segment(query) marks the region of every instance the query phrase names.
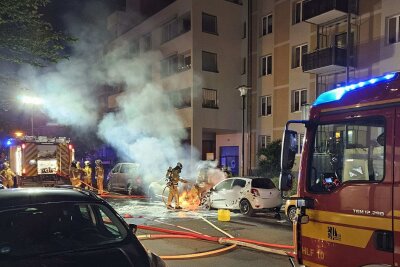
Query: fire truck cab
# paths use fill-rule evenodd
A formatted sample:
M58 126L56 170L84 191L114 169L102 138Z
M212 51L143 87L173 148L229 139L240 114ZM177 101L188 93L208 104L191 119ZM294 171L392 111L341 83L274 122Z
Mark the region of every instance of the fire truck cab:
M61 137L31 136L22 136L13 140L9 150L10 168L21 178L19 182L19 186L41 185L50 186L60 182L62 177L68 176L71 162L74 158L74 150L69 138Z
M305 125L306 130L299 169L297 195L297 215L293 225L296 262L308 266L400 266L400 73L391 73L386 75L331 90L321 94L313 104L308 121L289 121L284 132L282 150L280 186L281 192L291 190L293 178L292 173L297 147L297 132L290 130L290 125L298 123Z

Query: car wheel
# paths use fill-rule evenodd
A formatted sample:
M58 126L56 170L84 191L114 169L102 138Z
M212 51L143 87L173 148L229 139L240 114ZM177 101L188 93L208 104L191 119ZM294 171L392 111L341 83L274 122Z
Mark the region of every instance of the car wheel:
M240 211L243 215L252 216L254 214L254 210L251 205L251 204L247 199L243 199L240 203L239 205Z
M290 223L293 223L295 219L296 215L296 209L298 209L294 206L290 206L288 209L287 214L287 218Z
M109 181L107 185L107 190L108 192L112 192L112 190L113 190L111 181Z

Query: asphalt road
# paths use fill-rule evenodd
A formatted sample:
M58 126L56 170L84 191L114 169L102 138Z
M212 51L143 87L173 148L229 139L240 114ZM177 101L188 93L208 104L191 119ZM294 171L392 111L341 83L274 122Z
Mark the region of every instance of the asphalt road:
M290 224L285 220L285 216L282 213L282 220L274 219L274 214L257 214L253 217L247 217L237 213L231 213L231 220L228 222L221 222L217 220L217 211L208 211L204 210L192 211L171 211L167 210L162 202L151 202L142 200L124 199L110 199L108 200L119 213L127 217L132 217L126 219L128 223L134 223L138 225L147 225L176 230L183 230L175 226L184 227L205 234L212 236L224 236L222 234L204 221L201 217L205 218L223 230L235 237L246 238L271 243L292 245L292 229ZM192 267L199 266L203 267L208 266L247 266L251 267L266 266L290 266L288 257L271 254L241 247L230 251L213 256L194 259L182 260L168 260L167 265L173 267L188 266ZM156 240L146 240L142 241L145 247L161 256L187 254L202 252L220 248L223 246L209 242L197 240L177 239L158 239ZM137 235L141 235L147 233L152 233L148 231L138 230Z

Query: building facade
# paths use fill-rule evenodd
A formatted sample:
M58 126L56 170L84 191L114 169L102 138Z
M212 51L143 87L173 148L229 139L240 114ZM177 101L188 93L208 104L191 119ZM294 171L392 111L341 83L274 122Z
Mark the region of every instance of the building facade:
M245 173L250 174L257 166L257 151L273 140L280 139L287 120L306 118L309 106L319 94L345 84L363 80L389 72L399 70L400 42L400 0L248 0L238 1L216 0L177 0L160 7L159 11L137 21L132 17L139 8L128 1L126 12L119 11L109 17L109 29L115 33L115 43L125 39L137 44L140 53L150 49L160 51L160 56L152 67L151 77L172 94L178 94L181 99L187 99L176 110L188 131L191 145L201 152L202 159L218 159L221 165L226 165L232 168L237 175L240 171L243 151ZM250 87L245 103L246 109L242 110L242 100L237 89L241 84ZM304 129L299 128L299 153L301 149ZM108 98L109 108L112 108L116 94ZM246 115L244 128L242 128L242 115Z

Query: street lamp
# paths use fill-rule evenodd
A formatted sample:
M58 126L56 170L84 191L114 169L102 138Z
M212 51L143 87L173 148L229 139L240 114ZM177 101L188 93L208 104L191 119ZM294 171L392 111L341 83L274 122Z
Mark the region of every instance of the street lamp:
M41 98L33 96L25 95L23 96L21 96L20 99L22 103L28 104L32 106L31 119L31 133L32 137L34 135L33 126L33 115L34 117L33 111L33 107L35 106L42 105L44 102L45 101Z
M241 161L242 169L241 176L244 177L245 162L244 157L245 153L244 150L244 146L245 140L244 142L245 136L245 116L246 100L245 100L247 93L247 91L251 89L252 88L247 86L241 85L243 86L239 86L238 89L240 91L240 95L242 98L242 150Z

